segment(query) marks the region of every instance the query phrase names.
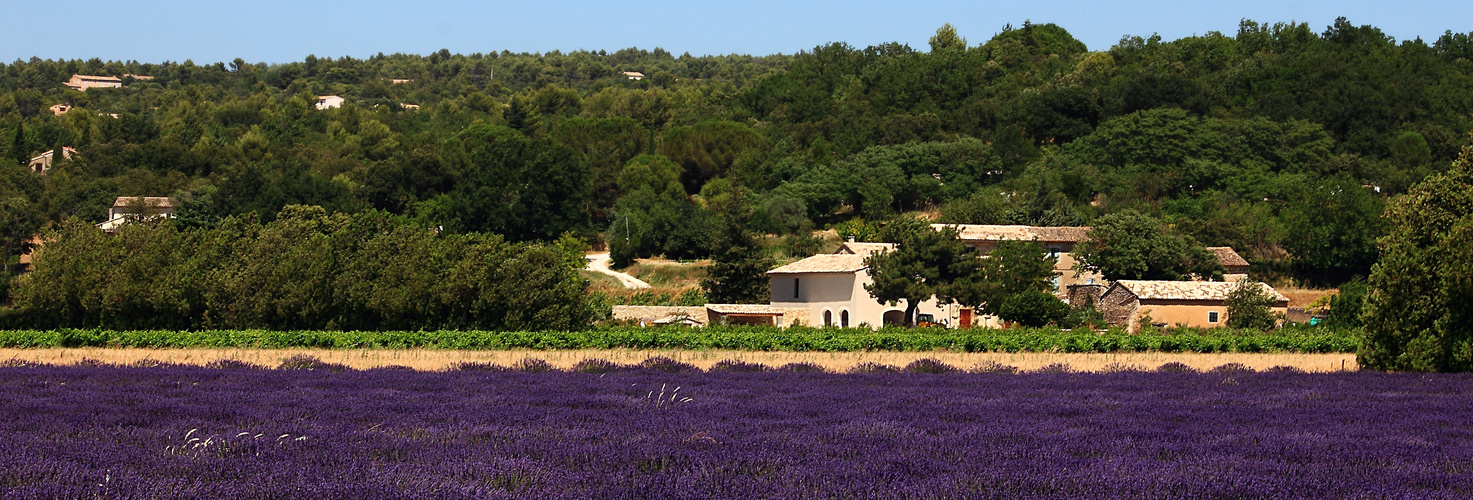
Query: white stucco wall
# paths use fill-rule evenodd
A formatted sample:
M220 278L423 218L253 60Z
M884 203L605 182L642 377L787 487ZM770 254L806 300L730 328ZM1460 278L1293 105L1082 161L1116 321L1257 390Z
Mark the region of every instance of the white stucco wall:
M883 326L884 314L888 311L905 311L906 300L892 305L882 304L870 296L863 286L873 282L867 272L861 271L855 273L801 273L769 275L770 283L770 302L773 307L806 309L808 313L804 321L807 325L824 326L824 311L832 312L832 325L839 326L843 311L850 311L849 327L857 327L863 324L875 329ZM929 300L918 305L918 313L931 314L939 320L945 320L949 326L956 326L958 319L958 307L954 305L938 306L935 300ZM795 279L797 288L795 297Z

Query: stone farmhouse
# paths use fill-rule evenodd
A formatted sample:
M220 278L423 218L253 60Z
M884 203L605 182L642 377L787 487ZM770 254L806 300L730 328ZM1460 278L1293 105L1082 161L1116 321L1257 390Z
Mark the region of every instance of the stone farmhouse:
M174 218L176 209L172 199L167 197L118 197L109 211L108 220L96 226L110 234L116 233L122 224L142 220L149 220L157 218Z
M769 304L710 304L694 307L614 306L615 319L638 321L642 325L680 324L703 326L710 324L805 325L872 328L903 323L906 301L886 305L871 297L864 286L873 283L863 260L873 253L895 249L894 243L852 242L844 242L834 253L815 255L768 271L770 294ZM1109 284L1097 273L1076 270L1073 255L1076 245L1087 240L1088 227L1044 227L1001 225L933 225L932 229L956 228L962 241L983 259L1004 241L1038 241L1057 259L1054 292L1068 303L1096 303L1111 324L1131 326L1145 314L1159 324L1209 327L1225 325L1227 312L1224 303L1227 293L1247 278L1248 262L1229 247L1209 247L1227 269L1225 282L1189 281L1121 281ZM951 327L1005 327L1000 318L975 314L971 307L938 303L934 298L917 305L917 313L931 316L931 321ZM1258 284L1278 299L1273 310L1284 313L1288 301L1266 284Z
M1250 264L1230 247L1206 247L1207 250L1215 255L1224 268L1224 280L1230 282L1240 281L1247 278Z
M1038 241L1050 255L1058 259L1054 269L1058 274L1054 283L1054 292L1063 298L1071 285L1091 285L1103 283L1103 277L1097 273L1075 270L1076 260L1072 254L1078 244L1087 240L1088 227L1045 227L1012 225L932 224L932 228L938 230L949 227L957 230L961 241L984 257L989 254L1005 241Z
M627 79L632 80L642 80L645 76L642 72L626 71L622 73Z
M31 158L28 162L28 168L35 173L47 173L51 169L54 162L54 156L55 150L51 150ZM62 147L62 153L63 159L69 160L78 154L77 150L71 147Z
M85 91L90 88L119 88L123 87L122 80L117 77L73 74L71 78L64 84L68 87L80 91Z
M1110 324L1126 326L1132 333L1138 331L1141 318L1148 316L1153 326L1178 326L1211 328L1225 325L1228 317L1225 299L1240 284L1236 281L1213 282L1203 281L1147 281L1121 280L1113 283L1099 299L1098 307ZM1289 300L1267 284L1255 283L1275 299L1270 308L1275 313L1286 314Z

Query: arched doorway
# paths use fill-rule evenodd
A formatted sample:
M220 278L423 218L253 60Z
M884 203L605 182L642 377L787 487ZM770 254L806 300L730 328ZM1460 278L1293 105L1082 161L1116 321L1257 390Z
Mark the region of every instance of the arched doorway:
M887 326L894 325L905 325L905 311L901 310L890 310L883 313L882 320L883 324Z

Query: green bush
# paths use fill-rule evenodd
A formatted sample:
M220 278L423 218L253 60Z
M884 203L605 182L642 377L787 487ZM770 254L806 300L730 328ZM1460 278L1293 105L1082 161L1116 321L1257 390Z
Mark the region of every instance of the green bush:
M261 224L252 217L226 218L212 229L181 229L168 222L128 224L112 236L87 223L71 221L37 253L31 271L14 280L15 310L0 316L0 324L25 328L204 329L239 328L358 330L423 329L577 329L587 327L594 313L584 286L564 250L554 246L508 242L498 236L486 234L451 235L420 227L408 219L379 212L330 215L320 207L287 206L272 223Z

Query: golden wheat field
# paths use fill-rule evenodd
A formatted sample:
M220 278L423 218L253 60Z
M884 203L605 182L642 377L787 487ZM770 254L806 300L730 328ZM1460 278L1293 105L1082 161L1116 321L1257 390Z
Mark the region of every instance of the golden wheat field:
M995 363L1030 370L1056 364L1066 364L1075 371L1101 371L1125 366L1149 370L1174 361L1202 371L1234 362L1259 371L1279 366L1294 367L1307 372L1322 372L1358 369L1354 354L1250 353L1174 353L1152 352L1114 353L1010 353L910 352L775 352L724 350L656 350L622 349L461 351L418 349L399 350L377 349L349 350L307 349L146 349L124 348L54 348L50 349L0 349L0 361L10 360L65 365L91 360L111 364L132 364L143 361L201 365L214 361L227 359L274 367L290 356L305 355L358 369L388 366L402 366L426 371L443 370L462 362L490 363L508 365L530 358L544 360L553 366L566 369L586 359L600 359L623 364L634 364L653 357L665 357L706 369L719 362L728 360L762 364L775 367L790 363L813 363L831 371L846 371L860 363L877 363L900 367L920 359L931 358L962 369L982 364Z

